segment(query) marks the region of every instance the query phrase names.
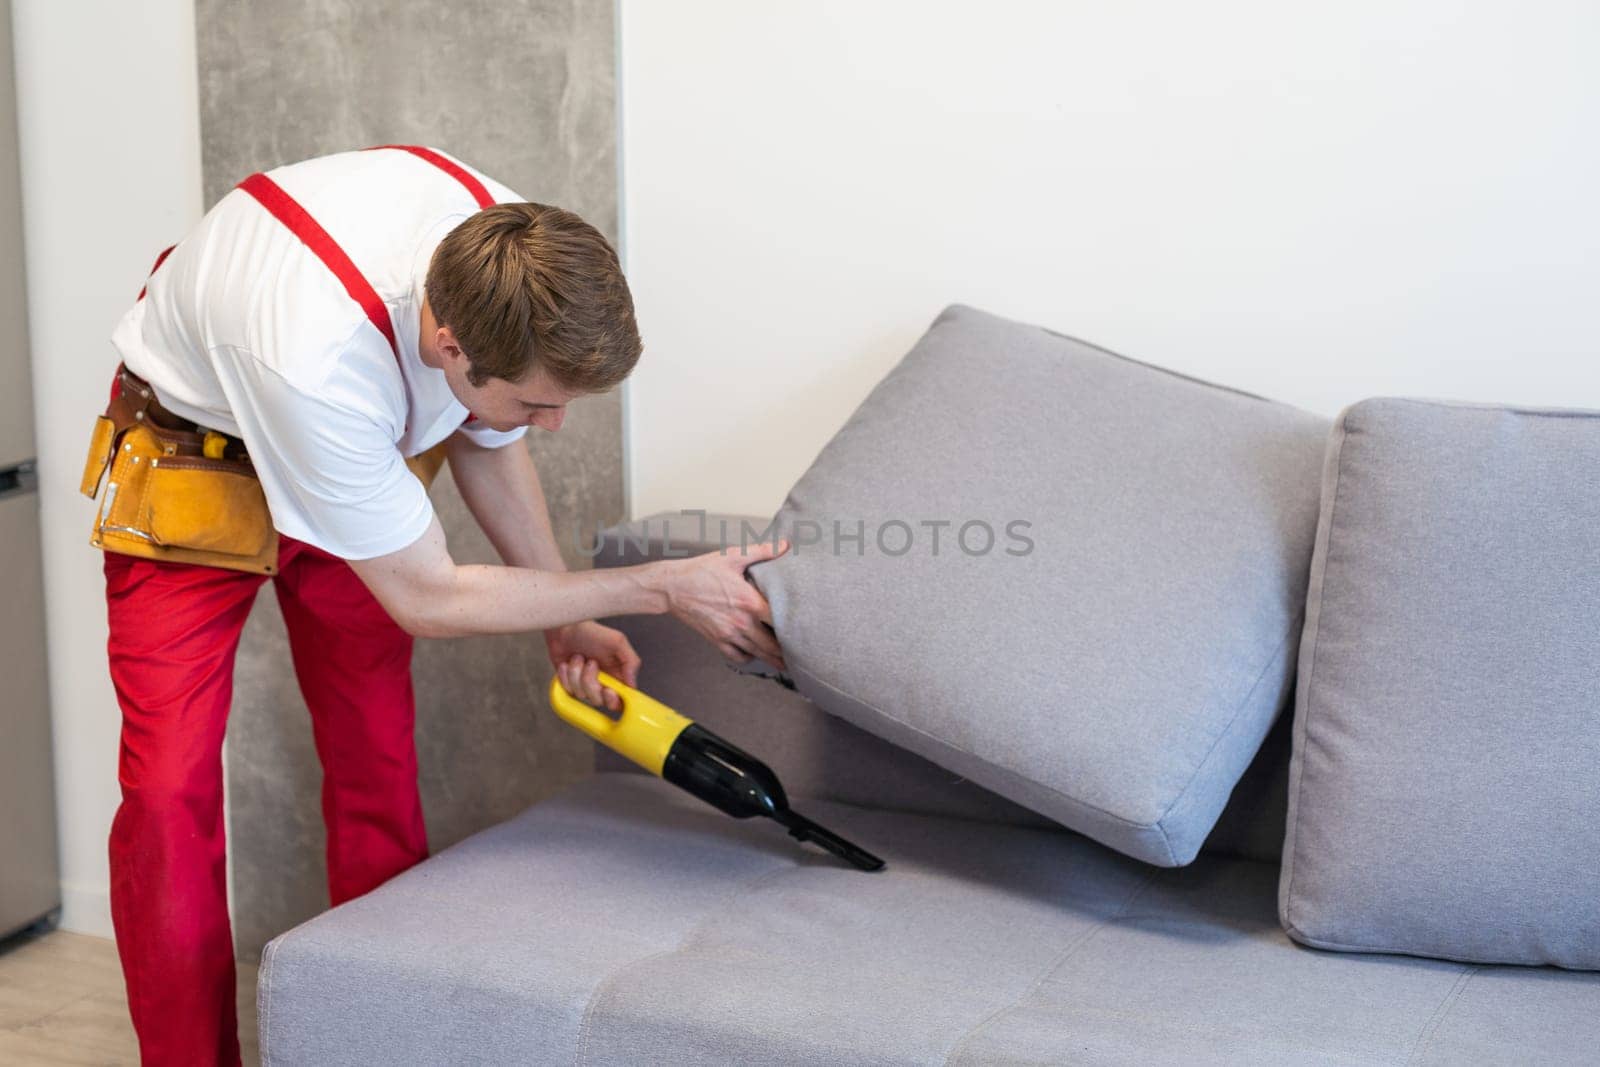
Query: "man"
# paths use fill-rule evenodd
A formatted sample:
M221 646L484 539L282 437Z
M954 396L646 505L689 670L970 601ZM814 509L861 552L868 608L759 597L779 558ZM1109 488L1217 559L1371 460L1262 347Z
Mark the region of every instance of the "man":
M245 180L162 260L112 338L124 361L93 445L84 488L92 496L109 470L93 542L105 549L110 667L123 717L119 774L123 797L110 837L112 911L135 1026L145 1064L237 1064L233 950L226 901L220 753L238 637L258 587L272 576L322 763L330 896L338 905L423 859L427 848L418 793L409 666L413 637L541 631L563 685L594 705L619 706L596 672L635 681L640 660L623 635L591 620L622 613L673 612L734 660L782 662L765 602L743 576L746 566L781 552L781 545L606 571L565 572L534 465L521 439L529 426L559 430L569 401L621 383L641 353L630 295L613 249L576 215L532 203L442 153L413 146L389 146L306 161ZM506 566L454 564L420 478L442 448L461 494Z

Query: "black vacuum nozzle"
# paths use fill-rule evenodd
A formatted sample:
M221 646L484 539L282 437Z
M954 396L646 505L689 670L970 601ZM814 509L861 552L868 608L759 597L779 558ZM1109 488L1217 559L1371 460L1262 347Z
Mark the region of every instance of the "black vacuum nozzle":
M697 724L691 724L677 736L664 762L661 776L737 819L763 815L785 825L790 835L801 841L811 841L863 871L883 870L884 861L789 808L786 795L775 774L761 761Z

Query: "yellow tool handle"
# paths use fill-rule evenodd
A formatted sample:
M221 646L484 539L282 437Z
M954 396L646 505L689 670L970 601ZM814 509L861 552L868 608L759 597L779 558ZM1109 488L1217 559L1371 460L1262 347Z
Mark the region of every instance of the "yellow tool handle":
M654 774L661 775L667 755L680 733L693 722L660 702L600 671L598 678L601 684L621 697L622 710L615 719L569 694L557 678L552 679L549 698L553 710L566 722Z

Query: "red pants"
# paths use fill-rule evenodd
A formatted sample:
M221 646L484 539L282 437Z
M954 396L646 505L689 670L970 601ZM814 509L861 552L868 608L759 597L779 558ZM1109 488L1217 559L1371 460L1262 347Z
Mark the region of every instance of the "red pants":
M123 717L119 771L122 799L110 836L111 912L144 1065L238 1065L234 954L227 907L221 748L231 697L234 656L251 603L266 577L204 566L163 563L107 552L104 562L110 629L110 667ZM327 865L332 904L358 896L426 857L427 846L417 783L410 662L413 641L389 616L343 560L284 536L274 585L289 634L294 667L312 717L315 742L323 768L322 808L327 830Z

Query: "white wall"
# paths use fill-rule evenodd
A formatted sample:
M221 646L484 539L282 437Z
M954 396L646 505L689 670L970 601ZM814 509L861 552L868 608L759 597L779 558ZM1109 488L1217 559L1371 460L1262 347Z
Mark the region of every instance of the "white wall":
M1263 2L986 3L822 0L808 4L750 4L732 0L621 0L625 243L647 353L630 387L628 432L633 514L693 506L770 513L828 436L945 303L960 301L1054 327L1137 357L1330 413L1368 394L1411 394L1600 407L1600 63L1600 7L1587 0L1462 5L1454 0L1306 5Z
M92 420L103 408L116 357L107 339L116 320L132 301L156 253L192 227L202 208L192 0L96 1L67 4L54 0L13 0L33 379L40 480L51 691L64 901L62 924L70 929L109 935L107 835L118 797L116 770L120 718L108 674L101 554L86 543L94 505L76 493Z

